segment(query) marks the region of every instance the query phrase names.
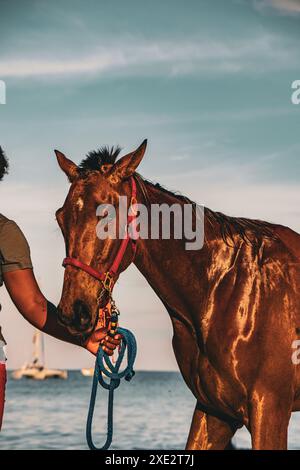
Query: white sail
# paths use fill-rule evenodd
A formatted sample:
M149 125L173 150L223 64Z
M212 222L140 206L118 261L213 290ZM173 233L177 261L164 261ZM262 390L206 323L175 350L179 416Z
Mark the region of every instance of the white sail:
M37 380L44 380L48 378L58 378L67 379L67 371L62 370L48 369L45 366L45 358L44 337L43 333L36 329L33 336L33 350L32 361L23 365L21 369L15 370L12 374L12 378L16 379L27 378L31 378Z

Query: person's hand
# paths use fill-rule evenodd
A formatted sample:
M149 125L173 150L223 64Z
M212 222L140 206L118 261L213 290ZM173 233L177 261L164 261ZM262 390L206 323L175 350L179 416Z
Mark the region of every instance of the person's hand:
M115 350L120 344L122 338L120 334L116 334L112 339L107 333L108 329L100 328L102 329L95 330L88 339L85 343L84 346L88 351L95 355L96 355L99 347L99 343L101 344L102 348L107 355L112 356Z

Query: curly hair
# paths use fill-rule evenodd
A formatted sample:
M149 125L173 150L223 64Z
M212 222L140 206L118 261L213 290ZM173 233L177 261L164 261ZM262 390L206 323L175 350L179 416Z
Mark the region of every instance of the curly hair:
M0 147L0 181L3 179L4 175L8 173L8 171L9 165L8 160L1 146Z

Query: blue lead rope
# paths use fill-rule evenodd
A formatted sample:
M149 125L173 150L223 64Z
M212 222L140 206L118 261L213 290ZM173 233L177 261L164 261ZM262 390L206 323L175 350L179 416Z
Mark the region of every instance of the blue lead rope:
M112 364L110 358L103 350L101 346L99 347L96 359L90 402L86 427L86 438L90 450L107 450L111 445L113 434L113 410L114 390L119 387L122 378L125 377L125 381L130 381L133 377L135 373L133 369L137 351L137 347L136 340L132 332L126 329L118 328L117 333L122 334L122 340L121 347L118 358L115 364ZM97 394L98 382L104 389L109 390L108 403L107 436L105 444L98 449L94 444L92 436L92 427L95 404ZM127 365L125 369L119 372L126 350L127 348ZM105 381L103 375L109 379L110 379L109 384Z

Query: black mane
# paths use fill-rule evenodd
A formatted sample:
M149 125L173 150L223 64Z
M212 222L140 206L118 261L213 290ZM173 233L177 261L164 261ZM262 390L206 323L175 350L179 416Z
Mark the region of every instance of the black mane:
M114 164L121 151L121 149L119 146L113 147L104 146L96 150L89 152L79 165L79 169L83 172L100 170L102 165L110 164Z
M206 207L204 209L205 217L210 224L216 222L222 238L224 242L229 246L231 241L234 245L234 235L236 234L247 243L252 244L261 242L262 238L276 239L274 232L274 224L260 220L241 217L235 217L229 216L220 212L216 212ZM182 195L178 192L174 192L167 189L158 183L154 183L141 177L140 175L137 175L137 181L142 192L147 202L150 203L150 202L146 185L150 185L167 194L176 198L183 203L188 203L195 206L196 204L187 197Z

